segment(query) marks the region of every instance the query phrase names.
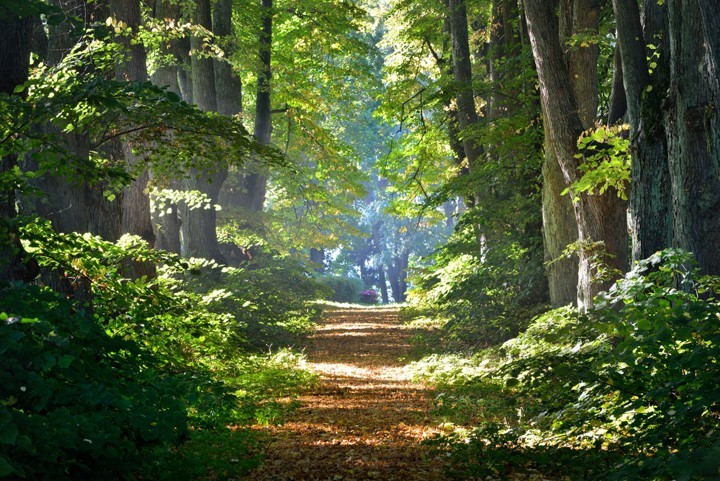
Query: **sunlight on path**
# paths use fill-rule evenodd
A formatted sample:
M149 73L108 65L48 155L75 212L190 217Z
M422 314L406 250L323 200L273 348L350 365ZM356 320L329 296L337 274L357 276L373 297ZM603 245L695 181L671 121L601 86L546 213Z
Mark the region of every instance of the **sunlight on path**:
M310 367L322 376L317 388L301 397L302 407L282 426L255 428L272 432L273 440L268 449L265 464L248 477L253 480L299 481L304 480L335 481L392 480L443 480L441 460L431 458L426 448L419 442L438 432L427 415L432 405L432 393L423 386L412 382L404 376L401 359L409 349L408 337L413 333L401 326L397 309L373 309L343 309L329 312L307 349Z

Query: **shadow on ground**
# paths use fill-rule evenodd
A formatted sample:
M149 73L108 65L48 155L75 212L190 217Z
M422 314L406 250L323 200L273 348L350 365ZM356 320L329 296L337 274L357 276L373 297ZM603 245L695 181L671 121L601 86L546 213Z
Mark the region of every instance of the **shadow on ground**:
M402 327L397 310L385 309L341 309L330 312L311 340L306 352L312 369L321 375L321 381L317 387L301 397L302 407L284 425L256 429L270 432L272 438L264 465L250 475L248 479L285 481L318 480L338 480L428 481L444 479L442 460L431 455L427 447L421 444L422 440L439 432L429 417L433 394L428 388L408 380L399 359L407 355L410 348L408 341L413 332Z

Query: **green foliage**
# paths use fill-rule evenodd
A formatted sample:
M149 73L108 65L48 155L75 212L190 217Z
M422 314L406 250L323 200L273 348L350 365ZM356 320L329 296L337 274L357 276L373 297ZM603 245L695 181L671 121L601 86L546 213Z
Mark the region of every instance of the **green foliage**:
M717 434L720 418L717 358L720 354L720 280L699 274L689 253L668 249L638 263L635 268L609 290L596 298L596 307L585 316L570 308L556 309L536 318L526 332L501 346L499 358L490 359L479 378L469 383L476 390L501 381L499 391L514 399L490 411L506 413L501 419L491 418L469 436L459 434L436 441L451 452L454 467L463 475L504 475L517 470L540 469L543 473L580 479L638 479L671 480L714 479L718 476L720 439ZM456 382L448 397L456 399L465 387ZM516 406L516 416L507 416L508 408Z
M611 402L594 406L597 415L607 419L608 431L618 433L618 443L624 451L638 451L638 456L625 458L616 475L617 480L624 475L655 476L661 479L701 479L720 474L720 438L716 432L720 423L720 387L717 382L720 372L716 361L720 356L720 281L717 277L701 276L691 255L678 250L668 249L640 262L629 274L598 299L598 311L593 315L604 332L613 337L615 345L611 358L595 367L600 381L590 382L578 388L579 393L596 398L604 394Z
M614 127L600 127L584 132L578 140L578 148L580 152L576 157L584 159L579 168L583 176L569 188L564 190L563 195L571 190L576 197L581 193L587 193L591 195L604 194L608 188L612 188L618 197L627 200L627 191L630 180L630 142L628 135L629 126L626 124Z
M332 290L332 294L327 299L335 302L348 303L355 303L359 301L360 293L364 286L362 280L353 277L335 276L331 276L326 276L318 277L318 281Z
M257 433L249 429L234 428L220 431L197 430L191 432L189 440L177 447L161 447L150 453L153 462L148 464L141 473L141 478L162 481L213 481L219 479L240 479L261 463L263 447Z
M215 433L229 445L243 445L247 435L226 433L228 425L278 422L295 405L287 400L315 378L303 368L303 357L288 351L249 356L247 347L288 344L310 329L318 311L305 305L323 292L294 261L269 256L246 269L224 269L202 260L182 261L173 255L152 249L137 237L127 236L113 244L91 234L56 234L45 220L31 219L20 230L27 251L45 271L42 278L63 288L64 300L45 287L5 287L0 293L3 362L9 367L2 380L2 466L5 472L36 479L76 479L92 472L93 479L121 479L172 462L167 452L177 452L180 459L198 459L193 452L200 432ZM130 279L123 272L133 262L164 264L157 279ZM240 469L242 464L225 459L227 469ZM240 451L233 458L252 460L253 456ZM181 445L190 427L193 431L188 444Z
M453 237L454 241L438 251L435 265L425 271L419 279L415 279L415 286L410 294L410 299L421 312L447 319L443 329L445 340L467 347L484 347L501 343L522 331L537 312L543 300L543 276L538 245L527 249L508 236L504 244L499 244L482 256L472 250L474 242L472 228L467 226L464 237L458 233Z
M222 316L228 316L228 328L239 335L235 342L238 347L257 349L291 345L312 330L321 310L309 303L329 295L329 291L309 276L303 265L290 257L266 252L256 256L241 268L223 267L200 260L191 261L201 274L184 277L185 287L193 292L196 300L210 312Z
M0 95L0 156L15 155L26 158L23 171L5 172L0 180L0 187L24 190L36 195L29 186L31 180L44 174L61 176L71 183L106 183L110 198L120 186L128 184L133 176L151 164L160 181L164 176L183 177L194 168L209 173L220 166L227 165L229 159L243 159L251 152L259 155L263 162L284 165L284 160L276 150L254 143L238 119L203 112L184 102L176 95L146 82L125 82L113 80L115 67L122 60L123 50L99 30L89 30L58 65L49 66L42 63L33 64L29 81L16 90L26 93L25 97ZM132 142L136 154L142 161L133 166L108 158L106 145L118 137ZM87 153L72 145L71 136L87 138Z
M305 357L288 349L281 349L269 354L245 356L231 364L231 368L225 371L225 379L236 389L235 394L245 408L239 421L244 424L256 422L262 424L273 424L283 422L289 410L298 405L294 400L299 389L314 385L317 379L317 375L308 371L305 366Z
M75 311L71 303L49 290L31 286L15 286L0 289L0 350L4 366L0 379L2 405L0 412L0 474L33 479L125 479L141 461L139 448L177 442L186 433L186 414L184 405L176 395L177 382L161 370L159 360L132 341L110 335L89 315Z

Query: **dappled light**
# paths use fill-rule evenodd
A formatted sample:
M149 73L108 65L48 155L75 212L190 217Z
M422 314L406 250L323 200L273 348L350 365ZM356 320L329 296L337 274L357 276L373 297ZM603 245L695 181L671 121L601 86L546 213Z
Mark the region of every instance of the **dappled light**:
M293 479L298 480L443 480L443 465L437 454L433 454L420 442L442 431L431 419L432 393L427 387L411 381L401 358L407 356L411 331L403 328L396 309L345 309L328 312L306 349L309 368L320 375L319 386L300 397L301 406L284 425L271 427L257 426L258 430L271 432L273 437L268 449L266 463L250 478L257 480Z

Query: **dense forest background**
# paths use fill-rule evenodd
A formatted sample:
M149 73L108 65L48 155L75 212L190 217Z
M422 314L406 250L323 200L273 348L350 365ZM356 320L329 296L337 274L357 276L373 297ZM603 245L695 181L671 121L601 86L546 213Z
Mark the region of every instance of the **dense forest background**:
M453 460L454 477L501 475L530 465L575 479L718 479L720 466L718 355L720 350L720 3L700 0L3 0L0 6L0 348L5 368L0 378L0 476L25 479L199 479L231 449L237 470L257 463L249 423L279 421L293 405L280 401L313 381L293 347L312 328L322 309L316 301L406 303L408 319L434 327L419 343L428 355L414 365L418 375L443 389L438 408L466 415L478 428L434 440ZM491 412L482 423L468 413Z

